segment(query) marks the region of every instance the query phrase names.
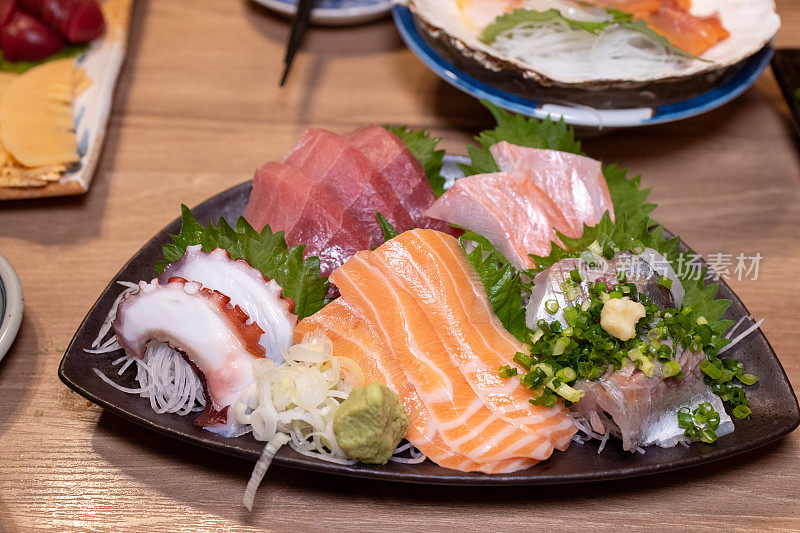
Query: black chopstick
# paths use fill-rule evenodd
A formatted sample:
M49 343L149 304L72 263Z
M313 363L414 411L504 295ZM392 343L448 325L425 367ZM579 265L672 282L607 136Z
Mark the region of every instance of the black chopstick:
M287 78L295 55L302 43L303 37L306 32L315 0L298 0L297 9L293 19L291 32L284 61L285 66L282 77L279 86L283 87Z

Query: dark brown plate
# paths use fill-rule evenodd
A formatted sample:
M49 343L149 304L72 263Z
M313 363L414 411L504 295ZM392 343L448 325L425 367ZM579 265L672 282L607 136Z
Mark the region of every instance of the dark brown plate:
M557 452L548 460L530 469L510 474L491 475L460 472L441 468L429 461L416 465L390 463L384 466L357 465L347 466L329 463L303 456L285 447L276 455L275 464L309 470L360 477L428 484L479 485L523 485L583 482L636 476L684 468L727 457L759 447L787 435L800 424L800 410L794 392L776 355L760 329L725 355L745 361L747 370L759 376L759 382L747 391L753 413L751 420L735 421L736 432L719 439L715 445L694 444L686 448L679 446L669 449L650 447L645 454L623 452L618 441L612 440L601 455L596 443L574 444L565 452ZM91 355L82 350L90 346L110 308L121 289L117 281L151 280L155 275L153 264L162 257L161 245L170 241L169 235L178 233L181 221L177 218L142 247L110 282L81 324L69 346L59 368L59 377L69 387L96 404L131 421L169 436L211 449L255 461L261 453L263 444L253 439L251 435L230 439L196 428L192 423L194 415L182 416L153 413L147 399L122 393L102 381L91 369L96 368L117 379L116 368L110 364L119 354ZM247 182L221 193L193 209L194 216L202 223L215 222L222 216L233 224L244 211L252 185ZM750 314L737 296L724 282L720 288L719 297L733 300L726 317L736 320ZM117 382L135 388L134 370L129 369ZM448 158L447 165L452 176L455 158Z

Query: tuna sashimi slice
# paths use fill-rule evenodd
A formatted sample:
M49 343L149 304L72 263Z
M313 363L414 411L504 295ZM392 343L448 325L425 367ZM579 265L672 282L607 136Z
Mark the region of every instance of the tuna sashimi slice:
M376 246L383 242L383 234L375 214L380 213L390 221L394 227L400 230L413 226L413 221L386 180L375 168L367 157L360 151L352 146L341 136L326 130L318 129L309 129L303 135L300 141L284 159L284 163L297 169L308 178L325 186L333 197L337 198L352 214L359 223L362 229L370 238L370 245L366 249Z
M485 462L524 457L542 460L550 455L552 443L542 437L526 433L513 427L489 410L473 391L451 359L424 311L405 291L399 288L371 263L371 252L359 252L332 275L331 279L339 288L343 296L359 307L378 330L430 414L435 425L449 447L477 462Z
M453 186L426 211L426 215L469 229L485 237L518 269L532 268L535 264L529 255L549 256L552 240L558 243L556 230L567 233L570 226L561 211L545 192L535 185L533 181L521 175L502 173L475 175L456 180Z
M536 461L525 459L514 459L491 463L478 463L452 450L443 440L421 400L374 327L355 306L351 305L344 297L340 297L312 316L301 321L295 331L295 341L299 343L306 334L319 332L326 335L333 343L333 353L351 358L358 364L364 373L365 381L383 383L397 393L411 421L405 438L435 463L443 467L466 472L475 471L487 473L500 473L511 472L532 466Z
M288 245L306 244L305 256L319 256L322 276L328 275L359 250L370 249L371 242L360 224L326 188L309 179L292 167L279 163L267 163L258 169L253 179L253 187L245 213L245 218L259 232L266 224L274 231L285 231L285 237Z
M376 125L369 125L343 135L344 140L362 152L393 189L398 199L413 220L415 227L423 227L449 232L450 228L446 223L426 217L422 214L436 199L423 167L417 158L410 152L401 139L383 127Z
M489 409L517 428L547 439L560 449L567 449L577 428L562 403L550 408L531 405L532 393L521 385L518 377L502 379L497 370L504 365L516 366L513 360L514 354L525 349L502 325L492 309L482 283L454 237L430 230L417 230L404 233L379 247L372 256L388 277L394 275L421 306L450 355L452 363L459 369L472 389Z
M583 225L595 226L599 222L605 212L609 211L613 222L614 213L608 186L602 172L602 166L600 162L587 157L560 151L538 149L519 146L503 141L492 146L490 150L500 170L506 172L523 175L529 178L553 200L569 223L569 231L560 231L569 237L579 237L583 232Z

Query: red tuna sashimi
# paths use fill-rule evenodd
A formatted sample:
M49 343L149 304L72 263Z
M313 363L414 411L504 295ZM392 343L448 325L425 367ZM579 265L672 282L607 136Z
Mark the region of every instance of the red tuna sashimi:
M561 211L551 199L529 179L522 175L501 173L474 175L456 180L453 186L426 211L426 215L469 229L485 237L508 259L519 269L531 268L535 265L528 254L543 256L549 255L552 241L558 242L556 232L569 233L570 226Z
M369 234L371 244L367 248L375 247L383 242L383 234L375 214L380 212L398 231L412 227L413 221L390 186L365 155L345 141L343 137L329 131L320 129L309 129L303 135L300 141L284 159L284 163L295 168L312 180L325 185L332 195L346 207L360 223L363 232Z
M259 232L267 223L273 231L285 231L287 245L306 244L305 256L319 256L322 275L327 276L358 251L371 248L371 241L361 225L328 189L309 179L294 168L281 163L267 163L258 169L253 179L253 187L244 217Z
M583 232L583 224L594 226L599 222L605 212L609 211L614 221L614 211L607 183L603 175L601 163L591 158L564 152L523 147L503 141L492 146L490 150L500 170L506 172L524 175L530 179L551 198L561 210L570 225L571 230L561 232L570 237L579 237Z
M449 232L450 228L446 223L426 217L423 213L436 199L421 164L405 145L401 139L381 126L370 125L342 135L345 140L364 154L393 189L398 199L410 215L416 227L428 228Z

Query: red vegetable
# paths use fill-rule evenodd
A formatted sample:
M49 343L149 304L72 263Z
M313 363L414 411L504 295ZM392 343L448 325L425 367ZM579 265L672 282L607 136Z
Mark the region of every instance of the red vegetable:
M72 43L86 43L96 38L102 34L105 28L105 24L102 12L95 0L19 0L20 5L26 10L39 18L48 25L59 32L68 41Z
M37 61L45 59L59 51L65 46L63 39L52 29L23 11L12 7L12 12L6 24L0 28L0 47L6 60L11 61L25 60L30 61Z

